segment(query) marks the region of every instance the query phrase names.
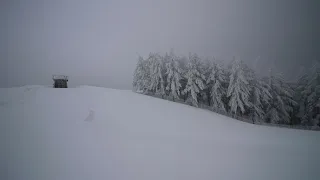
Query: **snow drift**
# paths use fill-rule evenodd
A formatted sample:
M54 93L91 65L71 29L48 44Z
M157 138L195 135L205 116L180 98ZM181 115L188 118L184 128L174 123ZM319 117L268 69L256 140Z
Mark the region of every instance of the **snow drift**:
M0 111L2 143L0 165L4 179L15 180L49 180L53 179L66 180L74 179L147 180L193 180L232 179L255 180L286 179L290 180L299 179L320 180L319 168L320 164L320 133L316 132L263 126L245 123L208 111L127 91L92 87L86 87L63 89L55 89L38 86L0 89Z

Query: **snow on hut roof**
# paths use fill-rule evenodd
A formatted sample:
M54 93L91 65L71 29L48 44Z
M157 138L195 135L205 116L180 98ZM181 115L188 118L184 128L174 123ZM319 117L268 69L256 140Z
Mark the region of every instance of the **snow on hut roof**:
M62 75L53 75L53 79L62 79L67 80L68 78L68 76Z

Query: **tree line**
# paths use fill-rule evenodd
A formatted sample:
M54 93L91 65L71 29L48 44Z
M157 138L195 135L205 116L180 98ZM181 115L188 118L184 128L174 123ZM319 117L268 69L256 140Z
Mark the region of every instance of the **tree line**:
M282 75L274 73L270 70L269 76L265 77L261 77L252 69L247 66L243 61L236 59L226 66L223 65L214 59L207 58L203 59L196 54L190 54L186 57L180 57L176 55L172 51L163 55L156 53L150 53L146 59L139 57L136 68L134 72L133 85L134 90L140 93L159 96L176 101L182 101L196 107L202 104L209 106L213 111L230 113L234 116L246 117L254 123L259 122L278 124L282 124L312 126L320 126L320 68L319 63L315 65L299 78L298 82L290 83L285 81Z

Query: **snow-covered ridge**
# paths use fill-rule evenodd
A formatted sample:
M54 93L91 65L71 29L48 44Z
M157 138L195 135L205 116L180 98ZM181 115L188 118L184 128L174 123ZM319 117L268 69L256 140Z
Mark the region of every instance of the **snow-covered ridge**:
M8 158L0 162L0 167L7 167L8 179L58 179L62 180L73 179L135 179L139 180L160 179L179 179L183 180L194 179L257 179L261 180L280 179L302 179L319 180L318 168L320 164L318 156L320 151L320 132L268 127L244 123L212 112L189 106L134 93L130 91L121 91L104 88L88 87L61 89L47 88L32 88L28 91L23 88L0 89L0 100L9 103L0 107L0 117L4 134L6 138L2 147L8 147L1 154Z

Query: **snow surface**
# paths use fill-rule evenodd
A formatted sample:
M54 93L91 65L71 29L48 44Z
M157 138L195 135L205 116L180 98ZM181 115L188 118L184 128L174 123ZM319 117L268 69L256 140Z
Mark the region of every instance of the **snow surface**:
M84 86L79 88L59 89L48 88L39 86L26 86L20 88L0 89L1 155L0 161L1 175L0 179L19 180L80 180L85 179L100 180L209 180L215 179L228 180L270 180L285 179L292 180L297 179L320 180L320 133L316 132L255 125L242 122L208 111L127 91Z

